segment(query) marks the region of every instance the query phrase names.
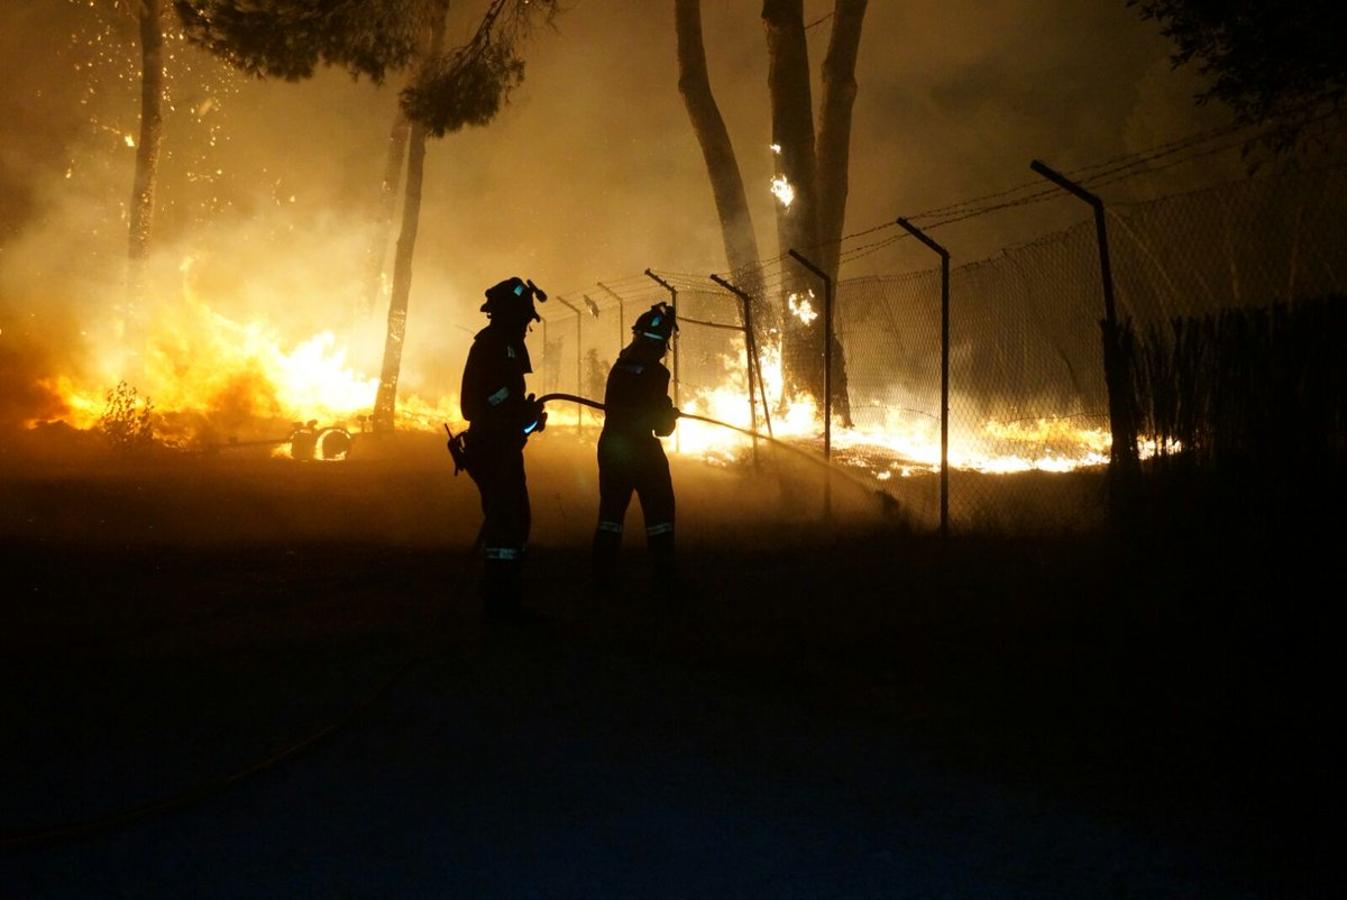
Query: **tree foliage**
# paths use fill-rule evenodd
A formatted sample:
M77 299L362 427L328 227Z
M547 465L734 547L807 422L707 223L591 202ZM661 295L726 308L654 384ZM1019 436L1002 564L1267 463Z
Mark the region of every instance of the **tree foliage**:
M1198 102L1220 101L1232 108L1241 120L1250 123L1276 122L1282 143L1291 143L1328 111L1339 109L1347 92L1347 28L1342 23L1341 4L1335 0L1291 0L1278 4L1263 0L1127 0L1145 18L1160 23L1162 33L1177 45L1171 59L1176 67L1195 62L1210 86L1198 96Z
M493 0L473 36L467 43L425 61L411 84L402 93L403 110L411 120L421 123L436 137L455 132L466 126L481 126L490 122L507 102L511 91L523 81L525 65L519 51L535 16L550 22L560 10L559 0Z
M354 76L364 75L381 82L387 72L405 67L414 57L428 20L429 6L424 0L173 0L188 39L240 69L260 77L278 77L293 81L310 78L319 64L345 68Z
M354 76L382 81L388 72L415 66L414 76L400 99L408 118L423 125L435 136L490 122L525 76L520 48L534 20L550 21L560 10L560 0L491 0L471 38L460 46L425 57L425 40L434 20L443 18L447 0L173 0L188 39L245 72L261 77L278 77L293 81L310 78L320 64L344 68Z

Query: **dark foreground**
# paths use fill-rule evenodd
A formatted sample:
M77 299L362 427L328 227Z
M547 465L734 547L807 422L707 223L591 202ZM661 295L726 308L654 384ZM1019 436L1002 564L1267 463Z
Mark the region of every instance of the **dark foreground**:
M1164 558L1095 538L959 538L949 549L864 516L830 529L789 506L721 525L715 507L685 507L688 588L669 603L653 597L634 553L625 592L596 600L583 581L583 477L542 510L527 588L551 627L501 633L478 625L465 556L475 516L434 533L424 497L461 509L467 486L416 466L379 471L380 486L401 486L403 532L388 540L331 522L377 515L327 481L335 476L267 462L237 477L221 467L66 479L28 474L3 480L5 620L1 645L5 840L57 823L89 823L151 801L169 801L131 824L0 849L4 896L881 896L885 897L1308 896L1327 894L1327 837L1317 828L1332 772L1317 631L1306 560ZM275 493L307 497L310 524L223 523L222 507L264 516ZM340 727L298 752L228 784L226 780L334 724ZM704 490L729 502L755 497L722 472Z

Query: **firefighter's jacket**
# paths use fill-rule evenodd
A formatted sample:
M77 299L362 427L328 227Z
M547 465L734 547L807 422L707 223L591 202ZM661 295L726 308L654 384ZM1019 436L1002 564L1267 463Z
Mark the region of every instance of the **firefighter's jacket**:
M532 372L529 356L522 337L507 334L505 330L490 325L477 334L465 365L460 395L462 413L470 425L470 446L474 451L523 446L528 427L537 420L540 411L537 404L528 400L525 393L525 374Z
M651 437L652 431L655 435L666 436L672 433L676 423L677 413L668 395L670 373L660 362L638 360L630 347L624 350L610 372L605 390L605 434L617 434L627 437Z

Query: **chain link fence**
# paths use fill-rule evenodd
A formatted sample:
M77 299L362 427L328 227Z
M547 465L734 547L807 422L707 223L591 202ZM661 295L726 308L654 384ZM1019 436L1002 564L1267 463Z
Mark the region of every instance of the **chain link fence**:
M992 258L953 266L950 275L949 398L949 516L956 529L1093 528L1105 522L1111 434L1101 326L1104 310L1099 247L1094 222L1086 222L1003 250ZM1181 430L1175 424L1175 335L1194 334L1191 324L1224 314L1347 294L1347 171L1332 169L1253 178L1145 202L1105 206L1118 318L1126 336L1141 458L1166 457L1179 448ZM604 378L640 312L678 292L678 401L683 408L731 421L822 452L821 416L816 406L786 395L780 367L781 326L805 298L788 296L779 259L736 280L756 287L753 315L767 402L750 403L748 358L739 298L705 277L656 270L657 280L634 276L568 299L581 314L549 306L543 388L601 397ZM832 435L833 458L893 496L914 520L935 527L940 510L941 272L933 269L841 280L835 288L834 328L844 356L851 427L836 419ZM682 450L743 459L748 451L745 440L728 433L691 440ZM890 235L842 252L843 261L890 245L906 235ZM965 209L925 226L930 229L969 217ZM1063 194L1054 188L1022 195L1030 202ZM1324 313L1312 321L1336 329L1343 317ZM1297 347L1313 345L1313 328L1301 327ZM822 287L807 297L816 313L823 310ZM807 327L822 329L821 315Z

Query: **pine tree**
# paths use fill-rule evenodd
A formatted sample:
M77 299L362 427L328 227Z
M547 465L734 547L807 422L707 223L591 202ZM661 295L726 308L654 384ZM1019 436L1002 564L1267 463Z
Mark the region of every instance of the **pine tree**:
M471 38L461 46L444 49L444 33L450 0L175 0L174 4L189 39L237 67L258 76L299 80L311 77L319 65L335 66L380 83L391 71L409 71L411 79L400 95L400 109L410 123L406 138L406 181L401 228L397 244L381 379L372 418L375 431L390 431L393 425L418 225L427 136L441 137L469 126L485 126L495 117L525 74L520 49L533 21L551 19L560 11L559 0L491 0ZM401 139L396 122L390 140L396 153ZM384 186L396 168L391 155L385 169Z

